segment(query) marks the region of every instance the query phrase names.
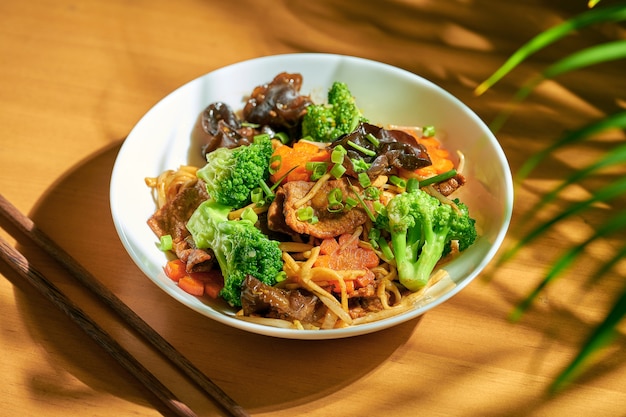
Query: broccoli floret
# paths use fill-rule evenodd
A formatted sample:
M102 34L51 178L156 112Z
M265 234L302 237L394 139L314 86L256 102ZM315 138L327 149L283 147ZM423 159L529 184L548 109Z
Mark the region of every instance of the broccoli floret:
M233 306L241 306L241 286L247 275L251 275L268 285L275 285L278 274L282 271L282 254L277 241L271 240L265 235L249 220L229 220L228 217L231 207L209 200L202 203L191 216L187 226L198 248L212 250L224 277L224 286L219 295Z
M207 164L197 171L197 176L205 182L209 194L214 201L235 208L240 208L250 202L250 192L259 186L260 182L265 182L269 176L269 163L273 150L270 135L258 135L250 145L245 145L234 148L218 148L207 155Z
M397 266L398 276L400 283L410 290L415 291L421 288L426 284L438 261L450 251L451 241L458 241L460 251L464 250L474 242L477 236L475 225L475 220L470 217L467 206L456 199L455 204L458 210L419 189L414 191L400 194L391 199L377 224L386 228L391 235L391 243Z
M328 104L315 104L307 107L307 111L302 120L302 133L304 137L309 136L315 141L326 142L331 142L343 135L351 132L355 130L359 123L367 121L357 106L354 98L348 88L346 83L338 82L334 82L329 90L327 96Z

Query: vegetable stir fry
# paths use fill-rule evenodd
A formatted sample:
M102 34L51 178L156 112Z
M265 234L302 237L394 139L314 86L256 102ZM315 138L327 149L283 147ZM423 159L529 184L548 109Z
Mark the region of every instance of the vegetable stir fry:
M315 103L301 91L301 74L280 73L269 83L255 87L240 114L221 102L209 104L199 116L192 135L207 163L201 167L182 166L145 180L154 193L157 209L147 222L160 241L160 248L174 257L164 267L165 272L182 289L194 295L220 299L238 311L236 317L269 325L300 329L331 329L382 319L410 309L433 288L454 285L445 272L445 262L471 246L477 237L475 222L466 205L452 195L465 184L462 152L454 159L438 140L434 126L377 126L363 115L346 83L333 82L325 102Z

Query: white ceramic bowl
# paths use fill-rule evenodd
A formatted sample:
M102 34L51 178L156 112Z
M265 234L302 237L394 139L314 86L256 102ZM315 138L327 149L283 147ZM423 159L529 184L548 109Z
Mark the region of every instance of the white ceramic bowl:
M121 241L135 263L153 282L181 303L208 317L230 326L259 334L294 339L332 339L366 334L393 326L421 315L458 293L476 277L491 260L503 240L509 224L513 202L513 189L509 166L501 147L486 125L466 106L446 91L419 76L398 68L381 63L354 57L325 54L288 54L254 59L225 67L198 78L177 89L154 106L135 126L122 146L112 172L110 198L113 220ZM458 195L469 206L472 217L476 218L480 236L474 244L445 267L456 284L452 289L422 303L404 314L372 323L332 330L308 331L282 329L246 322L234 317L234 311L222 303L192 296L179 289L162 271L167 258L156 246L156 238L145 222L155 210L155 204L143 178L157 175L167 169L175 169L182 164L200 164L196 156L190 158L190 133L199 113L211 102L224 101L237 110L243 107L244 99L255 86L271 81L275 75L283 71L303 74L302 92L311 94L314 99L323 98L333 81L346 81L366 117L376 124L434 125L444 144L450 151L461 150L466 158L464 173L468 181ZM199 153L194 146L191 154Z

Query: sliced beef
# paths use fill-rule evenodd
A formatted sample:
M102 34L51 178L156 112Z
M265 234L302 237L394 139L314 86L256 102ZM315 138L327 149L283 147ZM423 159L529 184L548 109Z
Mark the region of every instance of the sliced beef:
M459 188L464 185L466 181L464 176L461 174L456 174L455 176L449 179L439 183L433 185L433 187L439 191L443 196L448 196L455 192Z
M244 315L248 316L253 314L268 318L273 318L282 319L290 321L297 320L303 323L317 323L324 315L327 309L317 296L308 293L303 290L286 290L270 286L249 275L243 283L241 294L242 307Z
M332 189L339 188L342 192L344 200L348 197L357 198L346 179L327 181L311 200L302 207L311 206L319 221L314 223L298 220L298 209L295 205L300 200L308 193L315 184L314 182L298 181L291 181L279 187L276 198L270 207L268 218L270 227L277 231L294 234L303 234L322 239L339 236L346 233L350 233L368 220L367 212L360 206L347 211L332 212L328 210L328 195ZM360 187L354 186L360 191Z
M275 197L267 212L267 226L269 230L277 232L284 233L289 235L295 232L286 224L285 217L283 210L286 193L285 192L284 187L280 186L275 192Z
M181 189L175 197L167 202L150 217L147 223L151 229L159 238L166 235L171 235L173 243L173 251L177 257L187 264L187 271L189 272L209 270L212 266L213 260L210 252L205 250L196 248L188 230L187 231L186 225L192 214L201 203L209 198L205 183L199 179L193 186Z
M349 312L350 316L354 319L365 316L369 313L373 313L381 311L384 309L382 303L378 297L374 295L368 295L370 296L354 297L349 300Z

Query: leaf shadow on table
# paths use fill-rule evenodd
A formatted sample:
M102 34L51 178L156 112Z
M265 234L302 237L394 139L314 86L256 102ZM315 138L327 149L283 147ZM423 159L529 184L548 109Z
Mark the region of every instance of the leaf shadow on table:
M289 409L346 389L381 366L419 331L419 320L413 320L388 330L355 338L326 341L302 341L278 339L246 333L203 317L174 300L149 281L133 263L118 240L110 215L108 195L111 170L120 145L119 141L81 162L55 183L30 215L39 226L82 263L239 403L256 412ZM348 53L385 61L425 76L458 96L488 120L515 90L512 84L491 95L488 102L471 96L470 81L482 81L490 64L495 68L508 53L537 30L529 24L544 15L527 6L510 25L510 19L487 19L483 7L490 5L506 17L516 5L481 1L454 2L432 2L427 9L405 13L404 5L397 1L394 16L410 22L419 21L422 25L371 26L371 39L355 46L349 29L326 20L326 15L307 14L312 30L346 35L322 37L324 44L311 41L320 37L292 37L289 31L282 32L290 37L281 42L290 50ZM56 363L57 374L44 376L34 364L29 380L34 394L61 395L80 401L97 391L143 404L148 397L129 376L61 314L55 310L15 276L4 271L5 275L15 277L15 299L30 326L29 330ZM506 130L529 140L523 141L511 140L512 133L502 135L501 140L514 170L547 138L546 129L557 122L568 128L566 121L556 116L562 103L543 101L539 98L523 117L511 121ZM108 325L114 335L142 355L147 350L100 308L94 298L87 295L49 259L41 256L26 240L19 248L30 258L41 261L55 282ZM586 317L577 315L560 303L548 307L559 312L549 326L542 329L548 343L557 343L567 348L577 345L589 324ZM520 297L520 285L502 279L494 282L507 304L513 307ZM540 408L545 398L528 401L520 396L519 404L501 404L502 409L492 410L491 416L516 407L520 416ZM157 365L158 358L146 354L141 358L150 369L157 368L168 386L176 387L178 382L174 374ZM447 368L445 377L470 383L473 367L469 365ZM517 329L524 335L523 327L545 326L545 308L530 313ZM489 33L495 44L484 48L483 37L455 36L467 42L460 45L449 42L448 37L457 34ZM542 261L549 241L528 250L529 266ZM376 21L372 16L384 16L368 4L361 14L361 22ZM600 81L571 79L569 92ZM207 407L182 390L174 390L192 406ZM405 395L430 394L429 387L423 384L406 391ZM485 320L493 319L494 306L486 306ZM588 378L594 378L611 372L608 366ZM536 366L543 358L538 352L529 366ZM478 361L497 361L497 357L471 357ZM450 20L447 8L455 8L456 21ZM431 33L442 39L432 46ZM323 8L319 3L309 3L306 7ZM559 170L570 168L555 160ZM81 390L75 379L91 389ZM614 361L623 360L623 353L618 353ZM445 8L438 18L436 8ZM305 15L296 7L294 14ZM354 357L368 359L354 361ZM331 37L336 41L325 43Z
M134 264L119 240L112 221L109 206L109 178L121 143L115 143L83 161L60 178L40 200L29 216L35 224L75 258L236 401L248 409L263 410L282 409L307 402L343 388L379 366L411 337L421 319L414 319L387 330L352 338L323 341L288 340L252 334L232 328L202 316L176 301L151 282ZM80 401L93 394L91 390L107 393L133 402L144 403L150 395L64 315L41 297L15 274L6 270L6 276L14 278L16 303L22 312L34 340L38 340L49 355L50 364L59 372L53 375L42 375L35 365L28 377L33 394L59 395ZM177 373L163 359L131 332L93 296L51 259L26 239L18 239L18 249L41 271L125 347L134 354L182 400L192 407L206 407L177 390ZM92 389L81 389L81 385L62 383L77 379ZM159 406L153 398L151 406Z

